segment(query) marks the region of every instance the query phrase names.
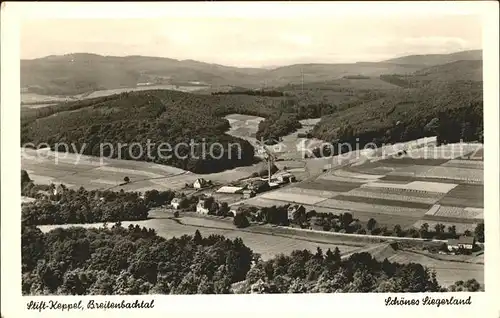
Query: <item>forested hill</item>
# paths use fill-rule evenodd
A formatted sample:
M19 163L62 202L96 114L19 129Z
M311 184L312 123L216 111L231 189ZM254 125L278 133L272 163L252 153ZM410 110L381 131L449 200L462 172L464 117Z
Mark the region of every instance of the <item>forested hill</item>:
M483 94L481 82L467 81L446 82L415 89L404 89L370 102L358 102L324 117L315 127L312 132L313 136L324 140L350 143L354 145L357 137L361 146L371 141L377 144L386 143L393 143L411 140L427 136L438 136L438 140L450 142L458 142L461 138L465 141L483 141Z
M74 143L79 151L83 147L83 154L96 156L100 155L100 144L111 143L115 150L110 157L117 158L150 161L177 167L199 173L208 173L221 171L239 166L252 164L254 159L254 149L247 141L224 134L229 128L229 122L222 117L227 113L238 112L266 112L271 106L263 104L260 110L253 105L257 97L212 96L196 95L164 90L125 93L99 98L68 103L40 109L22 119L21 144L31 142L37 145L46 142L53 146L57 143ZM145 151L141 154L134 152L130 154L127 146L122 152L118 154L118 143L125 144L139 143L146 151L148 139L153 146L150 155ZM169 143L171 150L169 159L164 152L162 159L156 150L160 143ZM213 147L214 155L203 158L203 139L206 143L205 153L213 143L222 144L223 150L219 146ZM192 140L199 143L192 154L189 144ZM181 143L187 143L179 146L178 155L174 155L173 150ZM104 147L104 155L109 156L108 148Z
M179 60L167 58L139 56L116 57L84 53L69 54L60 56L51 56L30 60L21 60L21 86L25 92L47 95L75 95L100 90L135 87L139 84L150 83L157 84L202 83L216 87L228 85L250 88L257 88L263 85L278 86L303 82L308 83L338 79L347 76L367 76L376 77L383 74L409 74L430 66L462 60L482 60L481 51L466 51L449 54L421 55L408 56L380 62L367 62L336 64L332 63L312 63L283 66L272 69L256 68L240 68L189 60Z
M468 50L454 53L446 54L436 54L414 55L405 56L391 59L384 61L390 63L413 64L430 66L434 65L445 64L463 60L482 60L482 50Z
M437 85L443 83L449 83L459 81L473 81L482 82L482 60L461 60L457 61L433 66L422 69L410 75L404 74L385 74L380 76L380 79L392 84L405 88L416 88L431 85Z

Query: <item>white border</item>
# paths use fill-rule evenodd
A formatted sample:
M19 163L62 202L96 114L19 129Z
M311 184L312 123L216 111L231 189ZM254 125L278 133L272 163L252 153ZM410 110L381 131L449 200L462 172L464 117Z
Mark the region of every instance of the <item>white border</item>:
M485 133L485 212L486 236L485 271L486 293L473 293L473 306L445 307L385 307L383 301L387 294L280 295L185 296L67 297L49 297L66 301L93 299L99 300L110 299L155 299L156 309L145 311L145 315L177 317L200 315L253 317L257 314L301 317L318 314L338 315L344 312L350 315L363 314L401 317L403 309L406 316L419 316L423 314L472 317L499 317L498 295L500 283L498 272L500 262L499 207L498 196L499 192L498 77L498 6L496 1L486 2L391 2L279 3L127 3L2 3L1 22L1 155L2 215L1 312L4 318L37 316L52 317L67 317L67 312L46 311L41 314L24 310L28 299L42 300L40 297L21 297L20 252L20 188L19 179L20 161L18 156L5 156L11 152L18 154L20 141L19 122L20 89L19 70L19 23L20 19L79 18L233 17L292 18L297 15L308 16L347 14L351 12L370 14L397 14L404 11L416 14L481 14L484 19L483 53ZM72 311L71 316L110 315L122 317L136 317L142 311ZM425 295L398 294L406 299Z

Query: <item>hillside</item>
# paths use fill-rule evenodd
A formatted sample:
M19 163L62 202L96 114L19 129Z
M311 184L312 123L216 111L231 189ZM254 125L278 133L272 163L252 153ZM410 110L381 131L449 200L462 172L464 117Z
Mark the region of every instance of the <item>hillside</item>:
M22 144L29 142L36 144L46 142L54 148L56 143L73 143L82 154L98 156L102 153L99 145L108 143L113 144L111 152L104 147L103 155L115 158L149 161L173 166L199 173L217 172L253 163L254 149L248 142L225 134L229 127L229 122L221 117L228 111L244 107L250 108L256 100L250 96L236 99L231 96L210 96L196 95L173 91L159 90L128 93L62 104L57 106L44 108L28 117L22 118L21 139ZM159 143L168 143L173 149L182 142L186 143L185 147L180 144L177 155L172 150L162 157L158 152ZM119 143L126 144L139 143L144 151L140 154L138 148L131 153L127 146L121 153L117 150ZM209 156L203 157L202 140L206 141L205 149L209 149L213 143L220 143L224 148L214 147L214 157ZM153 146L150 154L146 152L148 140ZM193 149L190 145L191 141L199 143ZM261 111L265 113L265 104ZM74 152L75 148L68 151Z
M205 82L215 85L240 82L242 78L249 77L263 71L259 69L238 68L187 60L182 61L173 59L165 58L137 56L118 57L82 53L53 56L31 60L21 60L21 87L32 93L52 95L74 95L97 90L113 89L125 87L136 87L138 83L172 84L189 83L190 81Z
M395 58L384 61L388 63L411 64L430 66L434 65L451 63L452 62L463 60L482 60L482 50L469 50L448 54L438 54L416 55L412 55Z
M437 83L420 88L400 90L378 99L371 101L352 103L347 107L343 107L322 118L312 131L314 137L324 140L345 142L355 145L358 137L360 147L369 142L382 143L392 143L406 141L436 134L449 142L457 141L461 138L465 140L482 140L483 114L483 95L481 82L465 81L455 81L457 82ZM435 118L433 125L428 124Z
M382 62L363 62L347 64L297 64L272 69L258 68L239 68L207 63L191 60L178 60L166 58L138 56L117 57L83 53L70 54L59 56L51 56L30 60L21 60L21 86L24 93L35 93L45 95L59 95L70 96L99 90L114 89L127 87L132 88L140 84L150 84L191 85L195 82L218 87L230 85L248 88L256 88L264 86L279 86L302 83L302 79L307 83L334 80L353 75L376 77L383 74L409 74L431 65L441 64L461 60L481 59L480 54L475 51L468 51L442 55L409 56Z
M419 70L410 75L400 74L385 74L380 76L380 79L389 83L406 88L413 88L422 87L431 84L435 84L458 81L482 81L482 60L461 60L458 61L432 66Z

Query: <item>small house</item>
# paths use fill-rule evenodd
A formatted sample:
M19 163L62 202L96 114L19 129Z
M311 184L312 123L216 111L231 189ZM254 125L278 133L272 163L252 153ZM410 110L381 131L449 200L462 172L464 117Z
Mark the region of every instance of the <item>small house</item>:
M252 190L245 190L244 189L243 194L244 199L248 199L253 197L255 196L255 192Z
M462 236L458 238L460 239L449 239L447 243L448 250L451 251L455 251L459 249L471 250L474 248L475 242L475 238L471 236Z
M193 184L193 188L200 189L205 187L209 185L208 181L203 178L197 178Z
M179 209L182 202L182 199L180 198L173 198L170 204L174 209Z
M205 207L206 205L206 201L204 199L200 199L197 204L196 208L196 212L202 214L208 214L209 212L209 208Z

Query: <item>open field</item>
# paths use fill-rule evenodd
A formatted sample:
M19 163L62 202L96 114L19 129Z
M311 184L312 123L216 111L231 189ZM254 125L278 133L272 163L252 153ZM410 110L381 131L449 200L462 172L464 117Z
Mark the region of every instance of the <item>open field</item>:
M258 129L258 125L264 118L262 117L246 115L238 114L232 114L224 117L229 121L231 127L227 134L241 138L246 139L255 143L255 135Z
M292 203L301 203L309 210L313 209L317 211L337 214L348 212L352 213L354 217L365 223L372 217L376 219L379 224L390 227L398 224L405 228L411 227L414 223L424 218L425 214L436 204L441 201L448 201L459 200L460 194L470 187L474 190L467 196L474 202L464 206L475 207L482 207L482 185L465 185L460 180L452 179L430 178L424 175L428 171L434 169L457 169L453 167L440 166L448 161L444 159L406 159L393 159L365 161L361 160L358 164L352 164L320 174L315 178L310 178L291 187L269 192L246 201L246 203L262 207ZM473 213L469 211L459 214L448 220L456 220L463 223L462 214ZM482 169L468 169L481 173ZM480 166L479 162L468 165ZM433 216L443 218L452 216L444 216ZM462 200L465 205L467 200Z
M438 202L442 205L457 206L467 207L467 206L480 208L484 207L484 187L481 185L466 185L460 184L449 192Z
M429 204L433 204L437 202L442 195L442 194L429 195L420 193L399 191L399 189L377 188L373 188L365 187L361 188L355 189L343 194L345 196L354 196L368 198L375 198L380 199L400 201L420 203Z
M457 186L456 184L443 183L420 181L413 181L406 184L394 183L382 182L378 182L370 183L362 185L363 188L381 188L396 189L404 191L419 193L440 193L444 194L447 193Z
M400 176L414 177L418 174L421 174L426 172L434 167L435 166L425 165L407 165L409 166L397 167L388 173L388 175L393 176L393 175Z
M292 193L280 191L273 191L271 192L265 193L260 196L261 198L280 201L284 201L293 203L302 204L313 205L325 200L327 198L319 196L315 196L308 194L302 194Z
M361 173L353 172L347 170L341 169L337 169L339 170L334 170L332 173L336 176L348 178L364 180L369 181L376 180L384 176L384 175L365 174Z
M482 184L484 181L484 174L483 170L477 169L472 169L452 167L447 167L440 166L430 169L428 171L415 175L418 177L453 180L457 180L468 183L477 184Z
M333 174L325 174L318 177L318 180L322 180L329 181L333 183L337 182L350 183L356 183L361 184L370 182L374 182L376 180L371 179L367 180L365 179L361 179L346 177L337 176Z
M315 179L317 180L304 182L300 183L297 187L307 189L319 190L323 190L337 192L346 192L359 187L359 183L339 182L333 182L328 180L320 179Z
M351 211L355 214L357 212L366 212L382 214L398 215L402 215L416 217L422 217L428 209L416 208L410 208L395 206L383 205L372 203L357 202L345 201L334 199L328 199L317 204L319 206Z
M484 210L481 208L463 207L447 206L435 205L425 213L424 219L428 220L448 222L467 223L478 223L484 220Z
M408 157L402 156L404 157L393 157L385 159L378 161L378 163L389 166L393 165L410 166L418 165L425 166L437 166L442 164L448 161L448 159L421 158ZM426 150L418 150L423 152ZM428 149L427 147L423 149Z
M351 202L357 202L371 204L407 208L427 209L432 205L428 204L419 202L412 202L401 200L393 200L382 198L376 198L363 196L345 195L341 194L336 196L335 195L335 200L339 200Z
M474 160L454 159L456 160L450 160L442 164L441 166L446 167L464 168L469 169L479 169L483 170L484 168L484 162L482 161Z
M306 195L316 196L317 197L330 198L335 196L340 193L338 192L322 190L316 190L303 188L293 186L295 187L286 187L280 190L280 192L287 193Z
M320 118L312 118L299 121L302 123L303 127L294 132L282 137L280 142L267 148L282 160L288 161L303 162L303 154L307 153L307 149L313 149L315 144L319 144L324 141L312 138L298 138L298 134L307 132L312 129L317 122L319 122ZM257 145L256 135L260 121L265 119L261 117L239 114L231 114L223 117L229 121L231 127L227 134L244 139L248 141L255 146Z
M245 178L258 170L257 165L237 168L218 173L200 175L177 168L158 164L129 160L123 160L103 158L101 164L101 158L75 154L54 152L45 150L22 149L21 168L27 170L32 179L37 183L45 184L54 183L63 183L69 186L82 186L88 189L110 189L132 191L151 189L163 190L170 189L182 189L186 183L192 182L201 177L217 183L227 183L241 178ZM131 179L130 183L121 186L126 175Z

